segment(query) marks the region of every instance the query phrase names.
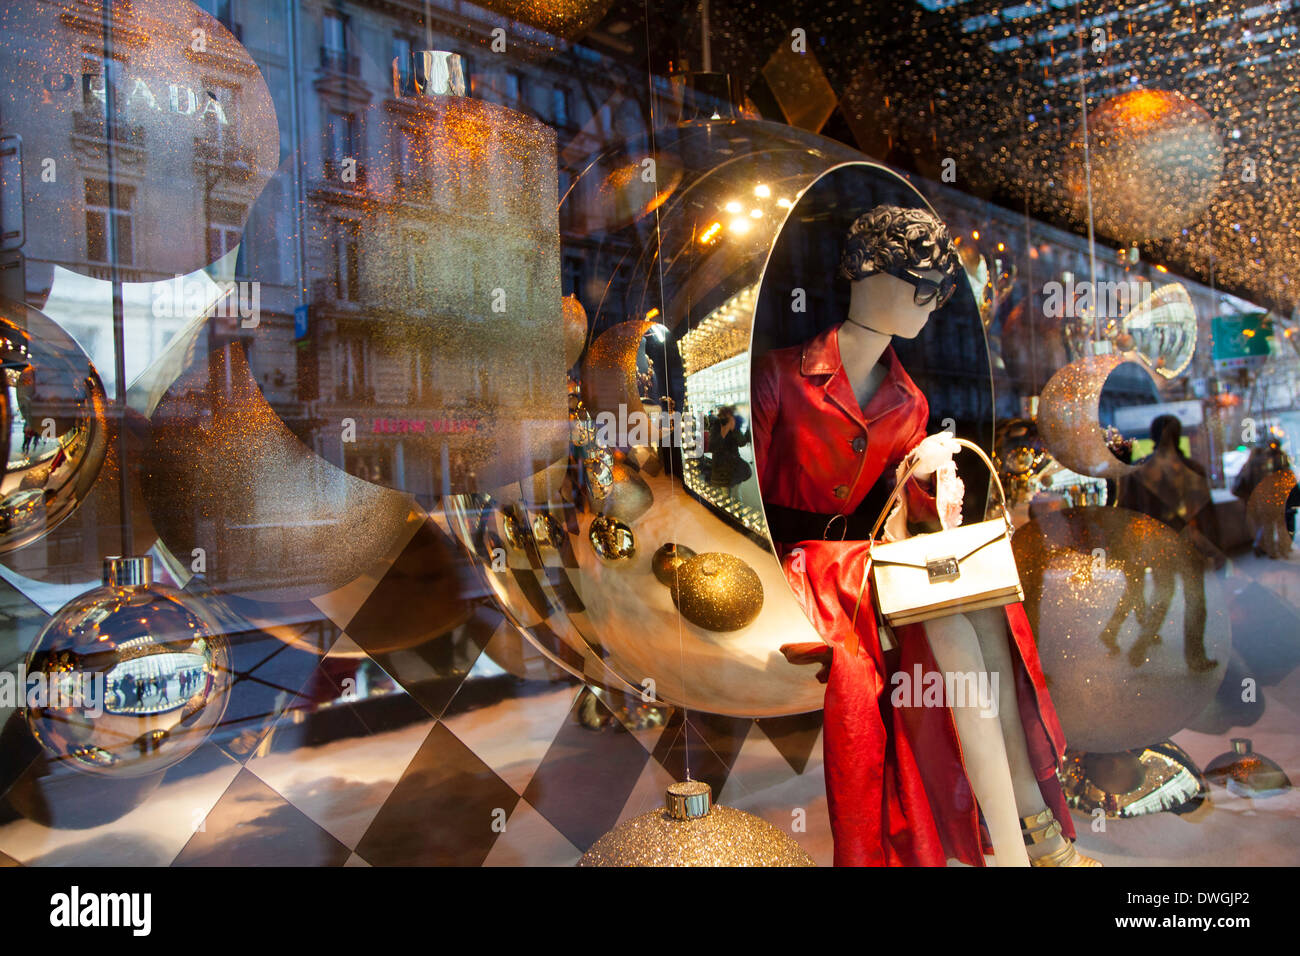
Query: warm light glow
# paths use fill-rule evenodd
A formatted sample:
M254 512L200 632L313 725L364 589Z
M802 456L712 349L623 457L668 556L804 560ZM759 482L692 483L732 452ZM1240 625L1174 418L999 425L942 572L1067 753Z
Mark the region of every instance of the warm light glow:
M760 198L768 198L771 194L770 187L764 184L760 184L756 186L754 191L756 196Z
M777 205L782 208L786 208L787 209L792 208L793 204L788 198L782 197L777 200Z
M731 231L739 235L744 235L750 230L750 221L745 218L738 218L731 221L730 226Z
M750 217L757 219L762 217L762 212L759 208L755 208L750 211Z
M1156 265L1156 270L1162 273L1166 273L1168 272L1167 268L1162 265Z
M739 213L742 209L741 204L737 201L733 200L726 203L724 207L725 211L732 214Z
M655 307L646 313L645 318L646 320L650 320L654 318L660 314L659 308Z
M998 252L1002 252L1005 251L1006 247L1004 243L1000 242L997 245Z
M972 238L975 240L979 240L980 234L977 229L972 232Z
M702 243L708 243L716 236L721 227L721 223L714 221L700 236L699 241Z

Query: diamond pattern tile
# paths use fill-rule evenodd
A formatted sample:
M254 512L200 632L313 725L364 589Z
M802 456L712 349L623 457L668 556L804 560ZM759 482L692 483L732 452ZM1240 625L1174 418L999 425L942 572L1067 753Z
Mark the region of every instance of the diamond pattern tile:
M585 851L617 821L624 805L649 757L644 748L595 695L579 695L569 717L561 727L524 793L524 798L554 825L574 845ZM580 708L585 700L595 701L596 720L589 713L585 725ZM600 729L589 729L592 724L598 724Z
M756 722L786 760L795 773L803 773L814 753L819 756L823 715L821 710L809 713L782 717L760 718Z
M355 846L390 795L434 724L433 718L413 699L396 687L370 687L375 675L386 676L371 660L330 655L320 664L318 684L322 689L341 681L348 691L336 687L332 695L314 694L311 705L289 710L283 714L245 767L349 848ZM357 698L361 688L380 692ZM343 671L337 665L351 665Z
M291 859L304 866L342 866L350 856L349 849L250 772L242 768L219 801L205 816L201 826L175 860L172 866L279 866Z
M520 797L442 723L435 725L355 849L363 859L375 866L404 865L470 866L483 864Z
M517 793L522 794L549 749L552 739L569 716L579 683L533 648L513 626L503 621L444 713L443 723Z
M498 838L484 862L484 866L573 866L581 856L581 852L525 800L520 800L508 821L506 829Z

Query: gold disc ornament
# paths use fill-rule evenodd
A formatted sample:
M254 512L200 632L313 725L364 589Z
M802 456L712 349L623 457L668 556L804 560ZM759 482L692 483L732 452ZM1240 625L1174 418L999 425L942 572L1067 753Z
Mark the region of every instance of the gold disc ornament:
M1083 123L1070 145L1068 187L1080 220L1086 222L1090 192L1094 224L1101 233L1126 242L1165 238L1204 215L1218 190L1224 164L1224 147L1214 120L1206 110L1178 91L1135 88L1105 100L1087 115L1085 144Z
M0 4L0 108L6 133L22 136L25 257L102 278L102 270L117 266L124 281L148 281L193 273L220 257L210 250L209 227L214 211L221 210L224 222L242 230L253 204L277 168L280 152L279 123L269 89L251 54L218 19L188 0L118 0L90 4L75 0ZM107 227L106 211L119 209L116 246ZM110 151L115 190L104 172Z
M176 380L153 412L151 432L140 469L143 497L159 537L182 574L201 569L209 586L259 601L289 601L321 596L351 581L375 565L403 533L413 503L409 497L347 474L300 442L279 419L251 377L241 346L233 344L196 363Z

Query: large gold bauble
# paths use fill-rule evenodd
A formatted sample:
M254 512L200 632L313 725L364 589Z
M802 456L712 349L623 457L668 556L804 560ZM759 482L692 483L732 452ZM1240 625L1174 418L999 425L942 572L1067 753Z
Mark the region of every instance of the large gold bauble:
M583 35L600 21L612 6L614 0L479 0L478 5L519 22L562 38L572 40Z
M1087 151L1084 147L1084 128L1082 123L1071 144L1068 185L1078 217L1086 220L1090 173L1093 220L1101 233L1125 241L1140 241L1167 237L1204 215L1216 193L1225 162L1222 142L1211 115L1180 92L1136 88L1105 100L1087 116Z
M1130 356L1119 354L1103 354L1083 357L1058 370L1044 386L1039 403L1038 429L1052 456L1072 472L1092 477L1117 479L1133 472L1137 468L1116 458L1106 443L1104 431L1099 422L1099 404L1101 392L1109 375L1120 365L1133 360ZM1149 371L1143 363L1133 363Z
M27 707L28 726L47 752L65 765L81 771L127 777L145 776L167 768L192 753L208 736L224 715L231 684L228 642L199 600L177 589L149 582L152 565L149 558L105 560L105 583L68 603L52 617L36 640L26 662L29 684L34 677L46 687L42 705ZM137 576L121 572L124 563L143 569Z
M816 866L813 860L789 835L755 815L713 804L707 783L686 780L668 787L666 807L628 820L601 837L577 863L582 867L683 867Z
M302 444L277 417L252 379L240 345L231 345L190 368L175 381L155 410L141 468L142 494L161 540L174 558L173 569L187 574L199 556L210 586L255 600L287 601L320 596L348 583L380 561L403 531L413 504L408 497L347 474Z
M763 588L759 576L742 560L732 555L718 552L708 552L689 558L678 567L675 583L671 585L674 601L686 619L700 627L713 631L731 631L746 627L756 619L763 606Z
M1230 648L1230 621L1217 576L1205 573L1204 559L1189 541L1155 519L1119 508L1087 507L1048 513L1017 529L1012 546L1025 592L1024 607L1038 641L1038 654L1070 748L1093 752L1118 752L1161 742L1185 727L1209 705L1223 677ZM1197 603L1205 608L1203 621L1197 620ZM1197 586L1204 587L1203 599L1197 600Z
M75 341L43 313L24 305L0 300L0 357L2 381L0 424L5 427L0 449L4 459L4 472L0 479L0 553L12 552L41 538L68 518L88 496L109 450L105 392L96 369Z
M207 224L218 203L241 229L253 203L276 170L281 141L274 104L265 81L247 49L217 19L189 0L120 0L92 5L72 0L0 5L0 112L5 116L5 133L21 134L24 162L37 164L23 179L23 202L28 228L23 253L30 259L56 263L83 274L118 265L128 281L140 281L141 266L158 279L187 274L211 264ZM110 87L116 107L112 144L118 205L129 212L130 231L111 249L102 210L110 206L105 165L109 146L105 118ZM57 159L57 176L40 175L43 158Z

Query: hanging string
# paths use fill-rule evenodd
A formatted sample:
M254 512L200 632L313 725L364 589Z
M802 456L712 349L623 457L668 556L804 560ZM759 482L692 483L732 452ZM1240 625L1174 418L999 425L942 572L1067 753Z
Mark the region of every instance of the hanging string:
M1092 177L1088 120L1088 103L1086 85L1085 52L1084 37L1086 30L1082 17L1080 3L1076 0L1075 8L1078 19L1080 105L1083 140L1088 228L1088 243L1091 286L1095 293L1097 285L1097 278ZM1100 310L1094 309L1093 322L1093 341L1100 341Z
M650 60L652 45L650 30L651 19L648 0L644 0L647 85L650 112L649 133L651 156L655 170L654 189L658 192L658 154L656 132L657 126L655 78ZM660 317L667 320L663 267L661 214L660 204L656 201L654 234L657 252L655 257L659 290ZM682 702L687 700L683 621L680 608L676 608L679 654L679 670ZM685 776L689 781L691 772L689 722L689 708L683 703L681 707ZM669 503L675 514L679 494L673 461L683 461L678 441L679 454L675 460L670 450L669 459ZM661 341L665 391L672 413L668 357L669 353L668 334ZM686 410L686 404L678 413L677 437L683 436ZM680 563L673 563L674 593L679 589ZM690 304L687 303L684 320L689 328ZM700 441L700 435L694 434L694 441ZM662 446L662 430L659 442ZM678 537L674 527L674 539Z
M114 64L112 30L113 0L101 0L101 17L103 44L104 95L105 165L110 213L107 219L107 235L109 251L115 379L114 410L118 420L117 435L117 449L119 481L120 546L122 555L128 557L134 554L133 530L131 520L130 474L128 469L126 432L127 387L125 361L125 332L123 282L120 271L118 217L111 212L120 207L116 171L116 90L110 74L110 63Z

